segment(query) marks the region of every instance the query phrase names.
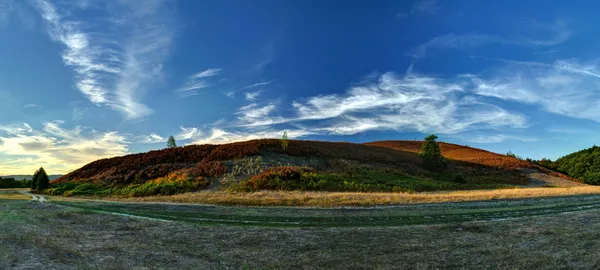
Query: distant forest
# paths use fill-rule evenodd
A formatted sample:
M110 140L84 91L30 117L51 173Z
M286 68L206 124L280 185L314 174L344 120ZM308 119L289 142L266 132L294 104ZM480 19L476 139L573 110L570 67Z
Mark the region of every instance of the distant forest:
M32 180L16 180L15 178L7 177L4 178L0 177L0 188L28 188L32 186Z

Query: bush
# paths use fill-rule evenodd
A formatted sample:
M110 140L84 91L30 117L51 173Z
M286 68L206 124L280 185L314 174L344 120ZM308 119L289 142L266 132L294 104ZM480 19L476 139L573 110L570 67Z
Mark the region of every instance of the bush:
M219 177L223 175L227 172L227 167L216 161L203 161L199 163L198 162L197 166L189 170L190 174L198 176L210 177L212 178Z
M255 190L267 189L284 190L293 189L299 186L298 183L301 179L303 173L308 172L313 172L313 170L306 167L284 166L282 167L275 167L267 169L261 173L251 178L248 182L249 187Z
M463 175L459 174L455 174L452 178L452 180L450 181L457 183L465 183L467 182Z

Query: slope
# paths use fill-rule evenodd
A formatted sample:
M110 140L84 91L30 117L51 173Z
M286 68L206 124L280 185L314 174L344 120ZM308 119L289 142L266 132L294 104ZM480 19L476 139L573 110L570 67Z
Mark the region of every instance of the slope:
M290 141L285 151L277 139L264 139L221 145L193 145L95 161L52 182L51 192L61 194L72 191L69 195L112 194L132 196L142 196L160 194L166 195L203 189L227 189L234 191L279 190L346 191L370 192L377 191L400 191L407 192L499 188L522 186L530 183L523 173L522 168L531 168L565 177L524 161L477 149L450 144L441 143L442 153L450 159L447 168L430 169L423 167L418 152L421 142L399 141L387 141L362 144L313 141Z

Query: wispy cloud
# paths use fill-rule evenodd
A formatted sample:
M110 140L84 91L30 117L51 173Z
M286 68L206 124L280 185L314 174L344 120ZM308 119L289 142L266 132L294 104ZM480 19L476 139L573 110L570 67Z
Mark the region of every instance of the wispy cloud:
M474 48L481 47L493 44L497 44L532 47L556 45L565 42L571 35L570 31L566 25L562 21L558 21L550 24L543 24L537 23L525 28L530 30L524 32L524 37L520 36L505 37L492 35L478 34L456 34L452 33L435 37L424 43L414 48L410 54L417 58L424 57L428 55L433 50L445 49L466 50Z
M116 132L110 132L98 133L82 127L76 127L72 129L62 128L63 121L52 121L44 124L42 130L36 130L26 123L16 125L0 126L0 152L11 158L0 163L0 171L4 174L19 174L25 172L32 172L42 165L50 173L65 173L82 166L92 161L103 158L128 154L128 143L125 137Z
M257 100L255 99L263 92L261 91L257 91L255 92L247 92L244 94L246 99L246 100L251 101Z
M27 104L22 107L25 109L40 109L43 107L37 104Z
M216 144L227 143L251 140L255 139L272 138L280 138L284 132L287 132L290 139L297 139L316 133L303 129L269 129L249 132L245 131L227 131L223 129L213 128L205 137L199 138L191 143L196 144Z
M498 134L489 134L485 135L472 135L467 137L463 136L462 139L469 142L476 143L488 144L495 143L499 143L512 140L512 141L531 142L537 141L537 139L532 137L512 135Z
M180 133L174 137L178 140L186 140L195 139L202 135L202 133L199 128L193 127L182 127L184 126L180 127Z
M197 79L202 78L215 76L219 74L222 70L223 69L208 69L206 70L195 74L190 77L192 79Z
M227 97L228 96L232 97L233 96L237 93L245 90L254 88L268 85L273 83L274 81L275 80L272 80L268 81L260 82L245 86L237 90L227 93Z
M145 92L151 90L162 75L162 63L168 55L174 34L170 9L164 1L158 0L122 2L114 2L94 6L57 4L44 0L35 0L35 4L44 20L48 25L48 35L55 41L63 45L62 57L64 64L74 69L77 74L75 85L91 102L97 105L105 105L122 112L129 119L141 118L152 113L152 109L140 102ZM84 8L99 9L91 13ZM77 16L78 12L85 13L85 16Z
M241 88L240 90L243 90L257 87L261 86L265 86L270 84L273 83L273 80L269 81L261 82L246 86Z
M209 87L209 83L205 79L219 75L222 69L208 69L203 71L202 71L190 76L184 86L177 90L180 97L187 97L194 96L199 94L201 89Z
M572 60L559 60L552 64L529 62L504 62L508 64L498 68L485 78L476 78L472 79L475 86L473 90L478 95L540 106L545 111L576 118L587 119L600 122L600 77L600 68L594 64L582 64Z
M158 134L153 133L151 134L146 136L142 136L140 141L141 143L152 144L164 142L166 142L166 140Z
M431 15L435 14L441 10L442 8L439 4L437 0L418 0L413 3L411 11L411 14L416 15Z

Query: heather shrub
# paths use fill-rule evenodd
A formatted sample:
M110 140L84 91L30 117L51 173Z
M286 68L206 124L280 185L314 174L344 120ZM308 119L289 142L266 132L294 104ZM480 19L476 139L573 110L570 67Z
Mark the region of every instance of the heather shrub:
M211 178L219 177L223 175L227 172L227 167L221 164L220 162L216 161L203 161L195 165L197 166L188 170L190 174L198 176L210 177Z

